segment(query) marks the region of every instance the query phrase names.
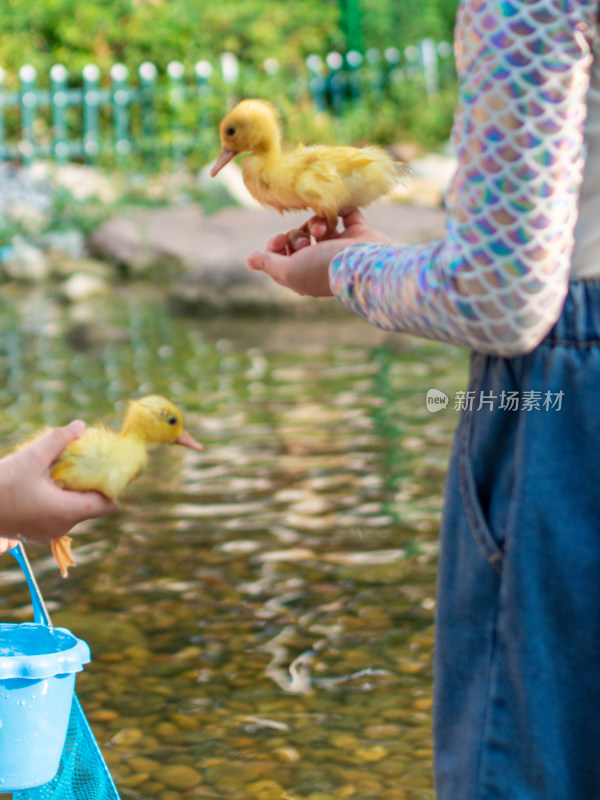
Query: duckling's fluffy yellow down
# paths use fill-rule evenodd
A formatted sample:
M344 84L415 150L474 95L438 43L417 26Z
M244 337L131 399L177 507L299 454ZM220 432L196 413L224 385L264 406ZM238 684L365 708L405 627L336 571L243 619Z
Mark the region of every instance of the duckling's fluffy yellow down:
M63 488L79 491L96 490L115 500L123 490L147 465L147 446L156 443L180 444L200 451L202 447L183 427L183 415L179 408L169 400L159 395L150 395L140 399L130 400L121 430L114 431L102 425L86 428L79 438L69 444L51 469L51 477Z
M251 152L242 165L245 186L257 201L278 211L312 209L315 214L326 219L329 233L335 229L338 215L368 205L389 192L407 173L407 167L381 148L318 145L307 147L300 146L292 150L281 150L281 131L277 112L268 102L252 99L240 102L223 119L220 125L221 151L211 171L214 177L233 157L243 152Z
M96 490L115 500L123 490L143 469L147 462L147 446L157 443L178 444L197 450L203 450L202 446L184 429L182 412L173 402L159 395L150 395L130 401L121 427L117 432L101 424L86 428L79 437L68 445L51 467L50 476L61 488L78 491ZM68 574L68 567L73 565L69 536L64 536L51 541L52 551L64 577Z

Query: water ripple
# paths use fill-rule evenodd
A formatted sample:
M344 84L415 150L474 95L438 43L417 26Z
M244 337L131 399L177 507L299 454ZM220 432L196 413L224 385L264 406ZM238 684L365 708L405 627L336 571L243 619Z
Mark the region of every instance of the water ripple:
M74 541L77 565L68 581L61 580L47 551L31 549L31 559L56 623L65 625L90 642L94 661L78 678L78 692L125 799L216 796L236 800L357 800L375 796L383 800L425 800L432 797L430 725L432 636L437 533L445 466L456 416L452 411L433 417L425 410L424 395L431 385L449 392L464 386L465 357L448 349L376 332L359 320L303 322L282 319L187 321L170 317L156 301L127 294L85 309L85 318L38 295L4 302L0 319L0 429L8 445L43 423L61 424L77 416L116 422L128 395L154 391L170 395L186 409L186 425L207 447L202 454L164 447L153 449L147 470L123 497L118 514L79 526ZM25 619L29 615L27 591L7 559L0 573L2 619ZM95 325L123 332L93 345Z

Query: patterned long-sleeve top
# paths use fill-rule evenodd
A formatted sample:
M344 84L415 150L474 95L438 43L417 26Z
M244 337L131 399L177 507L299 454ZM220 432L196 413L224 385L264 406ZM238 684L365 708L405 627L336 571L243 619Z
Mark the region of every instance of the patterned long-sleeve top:
M333 292L346 307L382 328L411 333L506 357L527 352L538 344L559 317L568 287L587 147L586 123L597 32L597 0L462 0L457 16L455 47L460 94L452 132L459 166L446 194L447 221L445 238L420 245L355 244L341 252L330 264L330 282ZM600 278L600 247L596 254ZM599 201L593 217L600 215ZM599 186L593 200L600 200Z

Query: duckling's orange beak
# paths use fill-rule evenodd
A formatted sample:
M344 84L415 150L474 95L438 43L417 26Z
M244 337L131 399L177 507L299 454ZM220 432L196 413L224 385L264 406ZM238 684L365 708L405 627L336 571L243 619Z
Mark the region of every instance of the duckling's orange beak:
M215 177L222 168L238 154L234 151L230 150L225 147L223 147L219 155L212 168L210 173L211 177Z
M200 451L204 451L204 446L199 442L188 432L184 429L174 443L185 446L194 450Z

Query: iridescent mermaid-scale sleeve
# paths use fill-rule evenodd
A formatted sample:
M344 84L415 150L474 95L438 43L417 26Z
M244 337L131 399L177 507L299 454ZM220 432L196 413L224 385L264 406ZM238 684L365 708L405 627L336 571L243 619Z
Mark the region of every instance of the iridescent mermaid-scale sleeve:
M458 167L446 195L447 219L445 238L421 245L354 244L343 251L330 264L330 288L345 306L379 327L416 334L497 355L510 356L528 352L540 342L559 316L568 285L579 191L584 167L584 124L596 26L597 0L464 0L458 10L455 45L460 94L453 129Z

